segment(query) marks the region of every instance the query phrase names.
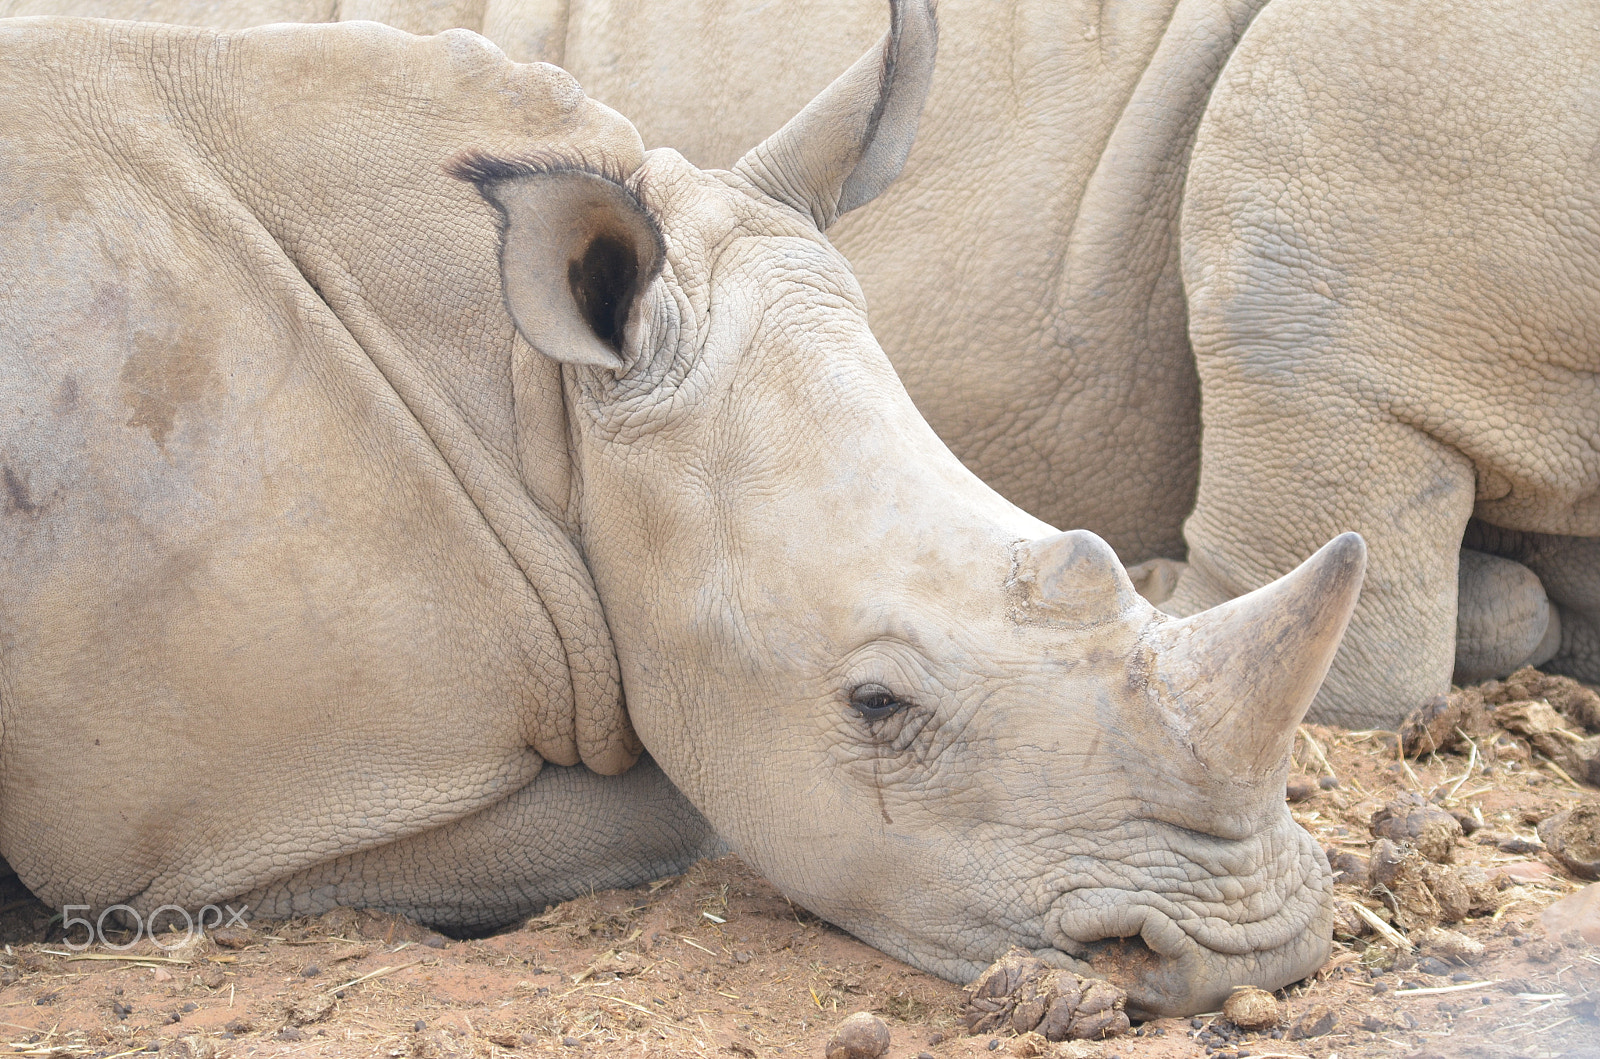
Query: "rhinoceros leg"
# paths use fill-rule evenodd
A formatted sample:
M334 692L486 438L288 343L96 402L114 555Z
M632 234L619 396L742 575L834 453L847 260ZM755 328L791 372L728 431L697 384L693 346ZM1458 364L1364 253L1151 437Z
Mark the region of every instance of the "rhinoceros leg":
M1590 683L1600 683L1600 538L1545 538L1552 542L1560 541L1538 559L1538 568L1561 618L1560 647L1544 668Z
M1543 664L1556 654L1561 640L1561 622L1538 575L1518 560L1463 547L1459 563L1456 650L1454 681L1463 685L1506 676L1521 666Z
M445 930L470 931L498 927L557 901L602 888L628 886L678 872L720 846L710 826L647 756L624 774L605 778L582 767L545 766L536 779L508 798L454 823L361 853L329 861L241 897L252 917L274 918L323 912L335 907L365 907L397 912Z
M1475 479L1468 461L1419 430L1301 390L1295 373L1263 371L1263 366L1288 354L1272 345L1201 327L1211 321L1197 312L1194 333L1206 398L1200 487L1196 509L1185 525L1190 564L1163 610L1180 615L1192 614L1253 590L1286 573L1333 535L1352 529L1365 537L1371 550L1365 584L1345 639L1309 715L1316 720L1355 727L1388 726L1421 703L1448 690L1456 651L1456 609L1461 536L1472 511ZM1327 356L1338 356L1339 336L1327 336Z
M1528 663L1590 683L1600 682L1600 538L1511 531L1476 520L1467 527L1466 545L1520 564L1537 577L1548 596L1558 625L1559 643L1551 653Z

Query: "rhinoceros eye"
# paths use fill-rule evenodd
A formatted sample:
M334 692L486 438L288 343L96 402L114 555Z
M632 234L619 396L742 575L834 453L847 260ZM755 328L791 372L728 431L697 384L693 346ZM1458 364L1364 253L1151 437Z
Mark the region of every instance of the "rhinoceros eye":
M850 704L863 719L870 721L879 720L889 716L907 705L906 701L897 698L889 689L880 684L869 683L857 686L851 693Z

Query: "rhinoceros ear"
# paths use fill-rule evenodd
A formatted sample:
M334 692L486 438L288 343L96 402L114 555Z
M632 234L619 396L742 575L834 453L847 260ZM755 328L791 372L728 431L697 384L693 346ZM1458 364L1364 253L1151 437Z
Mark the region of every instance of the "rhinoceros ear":
M505 302L518 330L533 348L557 361L620 370L626 366L626 340L637 326L642 295L660 271L665 249L658 225L632 192L615 179L593 171L559 165L467 155L449 165L451 174L473 183L502 216L501 273Z
M933 73L937 36L934 0L891 0L891 29L879 46L866 54L783 127L739 160L733 168L765 194L813 218L819 229L824 231L842 214L870 202L895 180L909 154Z

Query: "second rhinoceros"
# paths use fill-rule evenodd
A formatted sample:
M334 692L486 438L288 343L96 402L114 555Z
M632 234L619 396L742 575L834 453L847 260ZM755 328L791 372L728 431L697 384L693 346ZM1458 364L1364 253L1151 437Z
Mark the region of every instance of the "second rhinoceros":
M909 0L883 43L729 171L699 171L670 150L644 152L633 128L552 66L517 66L470 32L421 39L374 24L268 27L236 33L47 18L0 25L0 182L3 532L0 543L0 855L50 904L152 910L232 900L267 915L375 905L463 931L505 923L554 898L675 870L722 838L796 900L916 967L963 980L1014 943L1062 965L1115 974L1147 1013L1211 1008L1238 983L1279 986L1315 970L1328 950L1330 878L1323 854L1283 806L1286 750L1353 609L1365 557L1359 537L1339 537L1286 579L1191 619L1165 617L1138 596L1110 548L1092 533L1055 531L1010 505L961 466L918 415L868 328L861 292L821 229L892 181L909 147L934 57L932 12Z

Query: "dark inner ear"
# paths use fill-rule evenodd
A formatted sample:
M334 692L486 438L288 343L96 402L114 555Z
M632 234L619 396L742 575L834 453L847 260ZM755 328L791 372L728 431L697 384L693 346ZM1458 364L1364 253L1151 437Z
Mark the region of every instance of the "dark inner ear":
M609 234L599 234L591 240L579 258L570 261L568 267L568 283L576 305L596 337L619 354L628 312L633 302L640 271L640 263L634 248L629 241Z

